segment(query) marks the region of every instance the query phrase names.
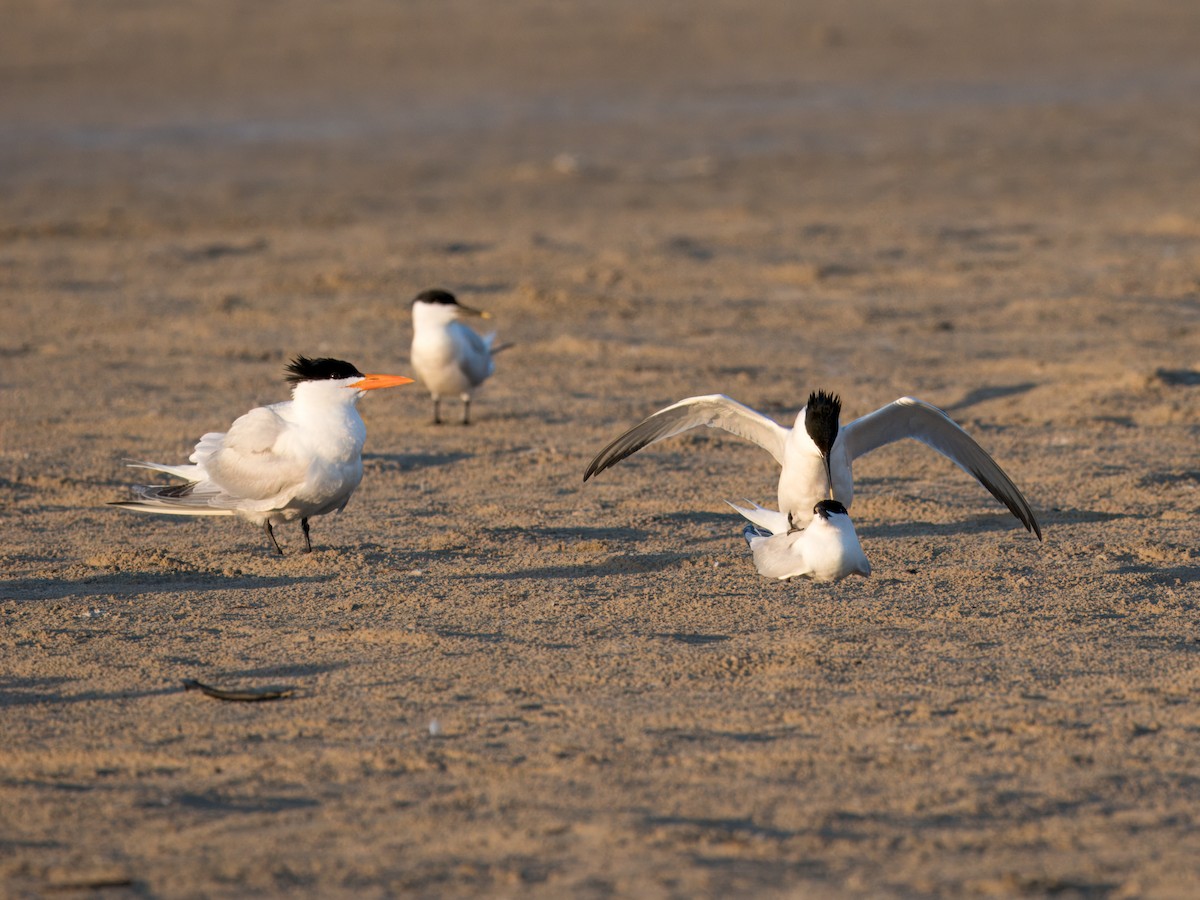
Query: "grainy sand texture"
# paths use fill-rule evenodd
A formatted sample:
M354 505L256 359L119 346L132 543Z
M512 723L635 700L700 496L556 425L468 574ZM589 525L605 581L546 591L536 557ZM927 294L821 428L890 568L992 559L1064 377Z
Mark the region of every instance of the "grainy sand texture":
M745 2L415 2L23 0L5 6L0 47L0 893L14 897L960 897L1183 898L1200 892L1200 492L1200 4L1155 0ZM364 371L409 373L410 298L433 286L490 311L508 349L473 406L473 425L432 427L429 397L416 385L365 397L366 477L344 513L313 521L314 554L301 555L298 527L279 527L283 560L248 523L136 516L104 506L142 476L125 459L183 462L197 439L256 405L287 398L282 367L296 353L346 358ZM828 586L759 578L726 498L774 504L777 467L759 448L708 428L654 446L583 484L591 455L640 418L682 397L720 391L787 423L816 388L840 392L850 419L910 393L944 408L992 453L1030 499L1046 533L1040 544L967 475L912 441L861 458L852 512L875 575ZM229 689L291 691L269 703L224 702L184 688L186 678Z

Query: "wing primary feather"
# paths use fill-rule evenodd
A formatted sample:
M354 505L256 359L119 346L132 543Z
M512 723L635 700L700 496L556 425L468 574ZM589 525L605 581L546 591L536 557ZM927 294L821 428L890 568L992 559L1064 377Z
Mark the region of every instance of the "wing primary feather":
M771 454L782 465L783 449L789 430L763 415L723 395L706 395L685 399L655 413L614 440L595 456L585 471L584 481L652 443L703 425L722 429L757 444Z
M1042 540L1040 527L1026 498L994 459L964 430L943 411L931 404L909 397L904 397L852 422L842 430L851 461L883 445L907 438L915 439L946 457L974 477L1032 533Z

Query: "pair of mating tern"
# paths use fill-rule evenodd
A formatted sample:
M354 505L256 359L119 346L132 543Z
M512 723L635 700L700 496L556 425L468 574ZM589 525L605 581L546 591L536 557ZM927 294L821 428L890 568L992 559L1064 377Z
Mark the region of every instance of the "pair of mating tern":
M852 461L886 444L912 437L940 453L981 482L1040 541L1042 533L1030 506L1015 484L983 448L938 407L907 396L842 426L840 397L818 390L811 395L790 429L724 395L689 397L655 413L614 440L594 458L583 475L585 481L646 446L700 426L716 427L748 440L767 450L781 467L778 488L778 512L753 504L747 507L729 504L751 522L744 531L761 575L782 579L805 576L821 581L835 581L853 574L870 575L870 568L847 511L853 499Z
M183 479L183 485L133 485L134 499L111 504L137 512L192 516L238 516L263 527L275 551L283 555L272 526L300 519L306 552L312 551L309 518L342 510L362 479L362 452L367 431L355 405L366 391L412 383L411 377L360 373L351 363L331 358L311 359L299 356L286 368L293 387L291 400L253 409L236 420L227 432L204 434L190 458L191 466L141 462L132 464ZM461 305L449 291L431 290L420 293L412 303L414 327L411 362L434 399L434 423L440 423L439 403L442 396L458 394L463 402L463 425L468 423L471 392L495 371L492 359L494 334L481 337L457 320L461 316L489 317L487 313Z

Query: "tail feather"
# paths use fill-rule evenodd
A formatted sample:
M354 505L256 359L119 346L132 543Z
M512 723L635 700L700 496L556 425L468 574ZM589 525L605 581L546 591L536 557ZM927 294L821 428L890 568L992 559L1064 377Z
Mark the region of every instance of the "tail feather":
M184 484L168 485L134 485L130 488L135 498L131 500L112 502L108 505L136 512L190 516L217 516L236 515L236 510L212 504L220 497L220 493L209 490L197 490L198 482L189 482ZM158 466L147 466L158 470Z
M214 507L192 507L176 506L165 503L155 503L146 501L135 500L131 501L114 501L107 504L114 507L146 514L175 515L196 517L201 516L230 516L238 514L233 510L213 508Z
M127 467L146 469L161 472L184 480L188 482L196 482L202 473L198 465L170 465L138 460L126 460Z
M779 511L765 508L747 499L742 502L750 505L746 507L740 506L732 502L726 501L728 505L760 529L758 536L767 536L780 533L786 533L789 529L789 525L787 515ZM767 534L762 534L763 530Z

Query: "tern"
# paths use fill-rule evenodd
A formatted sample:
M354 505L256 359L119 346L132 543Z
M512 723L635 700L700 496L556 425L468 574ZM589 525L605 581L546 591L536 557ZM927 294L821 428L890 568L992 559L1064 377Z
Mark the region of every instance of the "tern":
M494 354L503 348L493 348L495 333L480 335L459 320L464 317L490 318L490 313L463 305L447 290L434 289L421 292L412 302L413 333L411 360L414 370L431 394L433 401L433 424L441 424L440 403L443 396L458 395L463 404L462 425L468 425L472 392L494 373Z
M768 417L721 394L687 398L655 413L607 445L591 462L584 475L584 481L648 445L699 426L718 427L767 449L781 467L778 489L779 511L792 517L795 525L802 528L812 519L815 506L821 499L836 499L848 508L853 500L852 464L857 458L887 444L910 437L939 452L974 477L1041 541L1041 531L1033 512L1022 493L989 454L941 409L910 396L901 398L844 426L840 426L841 400L837 395L815 390L797 417L793 428L783 427Z
M155 470L184 480L184 484L131 486L135 499L111 504L135 512L195 516L237 516L263 527L276 553L283 555L272 526L300 519L306 552L311 552L309 518L342 510L363 477L362 454L367 429L355 406L367 391L413 383L410 377L361 373L354 365L338 359L297 357L287 367L287 381L292 384L292 400L256 408L235 420L226 433L206 433L197 444L187 466L134 461L130 466Z
M870 576L871 567L863 551L846 507L836 500L823 500L814 505L812 518L804 529L796 528L790 516L751 503L749 507L728 504L754 524L745 525L744 536L752 551L757 571L765 577L786 581L796 577L808 577L817 582L839 581L851 575Z

